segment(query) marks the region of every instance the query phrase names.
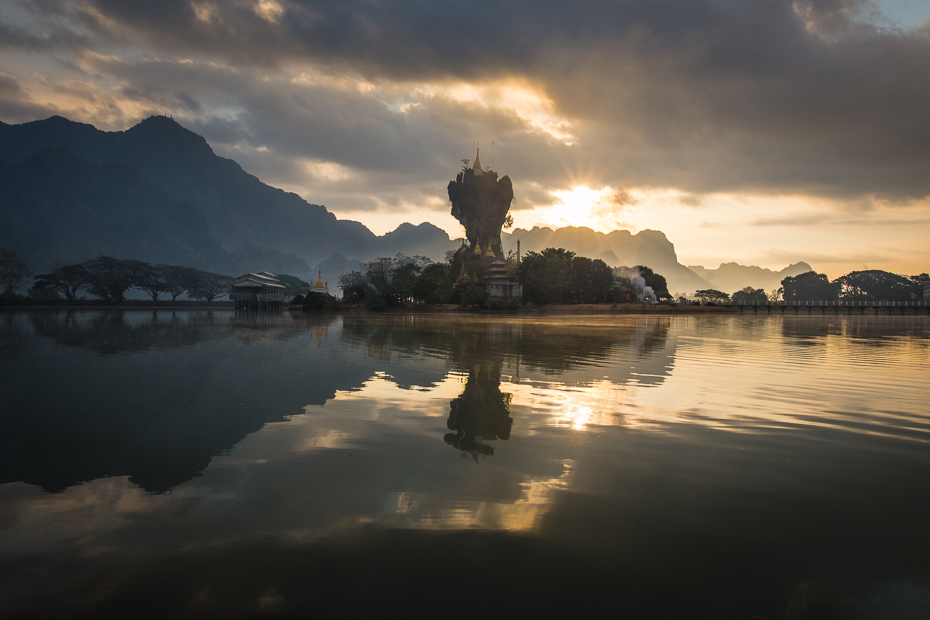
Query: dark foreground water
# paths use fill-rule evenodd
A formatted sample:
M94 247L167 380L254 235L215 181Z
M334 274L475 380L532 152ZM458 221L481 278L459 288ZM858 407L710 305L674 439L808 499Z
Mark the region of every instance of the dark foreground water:
M439 617L810 618L930 619L930 318L905 316L528 318L411 316L307 318L283 315L239 317L230 312L36 312L0 313L0 617L389 617Z

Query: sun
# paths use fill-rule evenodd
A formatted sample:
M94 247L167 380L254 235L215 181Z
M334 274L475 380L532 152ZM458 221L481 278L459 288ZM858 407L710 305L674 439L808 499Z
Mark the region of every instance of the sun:
M629 193L617 190L609 186L594 188L587 185L575 185L569 189L549 191L554 200L551 204L534 208L518 219L525 221L531 220L533 225L548 226L552 228L567 226L579 227L584 226L603 232L630 227L623 219L623 210L630 205L632 200Z

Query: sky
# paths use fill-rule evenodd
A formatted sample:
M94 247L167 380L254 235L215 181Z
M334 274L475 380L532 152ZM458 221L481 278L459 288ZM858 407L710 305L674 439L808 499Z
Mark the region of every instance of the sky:
M123 130L152 114L165 114L205 137L218 155L231 158L266 183L292 191L346 219L359 220L380 235L405 222L431 222L457 237L463 230L450 214L446 186L480 143L481 163L513 179L515 227L584 225L601 231L659 229L674 243L681 263L711 267L730 261L778 269L803 259L832 278L856 269L883 269L907 275L930 271L930 7L926 0L689 0L444 2L417 0L161 0L5 0L0 5L0 121L20 123L57 114L108 130Z

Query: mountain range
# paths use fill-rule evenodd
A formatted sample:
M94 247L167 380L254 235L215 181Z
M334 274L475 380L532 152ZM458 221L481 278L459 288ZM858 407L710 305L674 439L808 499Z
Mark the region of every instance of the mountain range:
M420 254L438 260L462 244L431 223L405 224L379 237L359 222L338 219L323 206L310 203L299 196L263 183L232 160L217 156L204 138L165 116L153 116L124 131L108 132L57 116L14 126L0 122L0 244L18 251L36 273L46 270L55 262L69 264L100 254L208 269L229 275L258 270L287 273L309 279L324 270L323 278L334 283L339 275L379 256ZM666 277L672 292L690 293L699 288L719 288L729 293L747 285L769 289L774 278L810 270L803 262L779 272L728 263L715 270L680 265L673 245L661 231L645 230L635 235L622 229L605 234L581 227L537 228L516 229L501 236L505 250L515 250L519 239L522 253L561 246L580 255L604 259L610 266L645 264ZM444 192L443 180L437 180L437 192Z

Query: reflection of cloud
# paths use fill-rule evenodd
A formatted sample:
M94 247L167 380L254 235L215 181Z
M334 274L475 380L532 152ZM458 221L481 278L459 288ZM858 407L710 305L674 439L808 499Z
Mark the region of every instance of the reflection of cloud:
M924 407L930 388L924 378L930 336L921 317L698 317L663 319L457 321L401 317L357 321L351 339L325 338L319 348L312 334L250 346L228 338L234 350L200 347L220 365L212 376L224 380L202 394L208 400L237 387L242 377L260 373L261 405L272 409L308 396L342 366L344 379L333 396L284 421L266 424L214 458L202 474L161 495L147 494L123 477L101 478L50 495L21 483L0 484L0 550L5 570L18 577L0 605L46 598L51 605L136 604L145 593L160 592L146 604L163 617L200 605L241 614L258 606L329 604L344 611L346 602L332 592L365 593L383 609L378 587L395 596L411 583L436 584L429 606L440 610L452 585L462 590L506 583L483 594L525 610L533 604L548 605L555 573L559 591L589 589L596 594L641 603L644 617L656 611L656 597L642 585L675 583L696 595L669 599L677 618L724 601L745 609L758 602L759 583L771 585L769 600L783 600L788 588L828 569L834 557L852 558L844 567L875 579L875 566L893 566L896 579L925 571L927 494L914 493L913 481L926 479L926 446L930 438ZM512 393L513 435L499 455L476 466L440 441L450 401L462 392L466 376L446 363L453 355L456 369L489 357L503 360L501 393ZM400 329L425 320L439 336L455 331L451 342L397 333L394 356L370 358L363 333L393 320ZM619 333L609 346L546 364L544 351L560 341L572 354L591 332L596 339ZM723 574L726 587L711 588L691 570L711 558L715 584ZM96 369L145 359L140 353L119 359L91 357ZM176 371L182 356L147 355L146 374L159 359ZM214 419L219 427L240 414L224 402ZM752 571L746 571L746 548L763 558ZM868 537L853 545L837 528ZM309 321L293 319L305 331Z

